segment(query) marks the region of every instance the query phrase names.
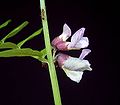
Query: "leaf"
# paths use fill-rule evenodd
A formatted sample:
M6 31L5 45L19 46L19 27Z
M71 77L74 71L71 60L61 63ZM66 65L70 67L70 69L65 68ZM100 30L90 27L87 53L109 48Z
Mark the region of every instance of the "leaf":
M19 48L26 42L30 40L36 36L37 36L41 33L42 29L42 28L38 30L31 35L27 38L17 44Z
M35 58L42 62L48 63L46 62L48 61L44 58L43 58L45 54L46 53L43 54L42 52L44 52L44 50L41 52L37 51L38 50L33 50L29 48L24 48L20 49L18 48L19 49L14 49L3 51L0 52L0 57L23 57L27 56Z
M2 43L1 39L0 41L0 45Z
M11 48L18 48L18 47L15 43L9 42L4 42L6 43L1 43L0 45L0 49L4 49Z
M42 62L47 63L48 63L47 59L37 56L31 56L36 59L37 59Z
M2 24L0 25L0 29L1 29L8 25L11 21L11 19L8 20Z
M21 49L13 49L0 52L0 57L15 57L28 56L39 56L40 57L41 56L39 51L30 49L31 48L25 48Z
M7 39L14 36L19 32L25 27L28 25L28 21L26 21L24 22L16 28L13 30L1 40L3 42Z
M42 62L48 63L47 59L45 59L46 54L47 55L45 47L44 49L40 51L41 58L38 59Z
M32 57L37 59L42 62L48 63L47 59L45 59L45 57L47 54L46 53L46 49L44 47L44 49L40 51L40 53L41 57L36 56L32 56Z
M42 58L45 58L46 54L47 55L45 47L44 49L40 51L40 56L41 54Z

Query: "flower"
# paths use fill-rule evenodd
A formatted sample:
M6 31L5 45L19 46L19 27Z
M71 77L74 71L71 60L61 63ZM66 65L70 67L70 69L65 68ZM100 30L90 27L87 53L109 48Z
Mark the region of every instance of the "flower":
M56 37L56 38L53 39L52 44L53 47L58 49L59 50L67 50L67 44L66 40L71 36L71 30L66 23L65 25L64 23L63 30L63 31L61 35Z
M89 43L89 41L87 37L83 37L85 29L86 28L81 28L74 33L71 38L71 41L70 42L66 40L71 36L71 30L67 24L64 24L63 29L63 30L62 34L53 39L52 43L51 43L54 48L53 57L54 58L56 58L56 60L58 63L59 67L61 67L69 78L74 81L78 83L79 83L82 78L83 72L86 70L90 71L93 69L90 66L90 65L89 61L84 59L84 57L90 53L92 51L89 49L83 49L81 54L80 54L79 58L73 57L70 56L66 54L60 53L57 54L56 57L54 57L55 53L56 53L56 49L59 50L65 51L70 50L79 50L79 49L88 47Z
M56 38L53 39L52 44L53 47L59 50L64 50L62 51L77 49L85 48L89 45L89 41L87 37L83 37L85 29L86 28L81 28L72 35L71 40L70 42L66 41L71 35L71 30L67 24L64 24L63 29L63 31L61 35L56 37Z
M81 54L80 54L79 58L72 57L68 55L60 53L57 55L57 60L58 64L64 71L69 78L74 81L78 83L79 83L82 78L83 72L86 70L91 71L92 69L90 66L90 64L88 60L86 60L82 59L92 51L89 49L83 49Z

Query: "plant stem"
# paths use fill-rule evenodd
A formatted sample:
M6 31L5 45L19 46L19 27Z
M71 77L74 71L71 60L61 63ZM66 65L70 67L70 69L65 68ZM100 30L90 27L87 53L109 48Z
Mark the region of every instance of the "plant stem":
M40 0L40 3L41 15L43 28L44 38L46 49L48 62L49 72L51 81L53 94L54 100L55 105L62 105L61 100L59 88L57 77L55 68L52 55L50 40L48 27L47 18L46 9L45 4L45 0Z

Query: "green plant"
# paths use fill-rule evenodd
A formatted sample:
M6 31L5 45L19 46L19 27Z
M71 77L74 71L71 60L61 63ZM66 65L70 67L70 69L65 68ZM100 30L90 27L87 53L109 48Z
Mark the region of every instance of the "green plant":
M87 37L83 37L85 29L86 28L82 28L77 31L76 32L71 38L71 42L67 42L66 40L71 36L71 30L67 24L64 24L63 29L63 33L59 36L53 39L51 43L50 41L49 30L48 26L46 9L45 2L45 0L40 0L41 18L43 27L34 32L34 33L25 39L16 44L16 43L11 42L7 42L7 39L14 37L16 35L25 27L30 23L27 21L24 22L17 27L11 31L0 40L0 57L18 57L29 56L34 58L40 61L40 62L48 64L48 67L51 81L53 94L54 100L54 104L57 105L62 105L59 87L57 76L54 63L57 62L59 66L60 67L64 70L67 76L72 80L78 83L79 83L82 77L83 73L84 70L88 70L91 71L90 63L86 60L82 59L92 51L89 49L83 49L81 54L80 54L79 58L74 57L61 53L56 54L56 51L63 50L61 51L76 50L80 50L81 48L85 48L89 45L89 41ZM45 48L40 51L36 50L34 50L31 48L24 48L23 45L28 41L41 34L42 30L43 30L45 46ZM11 21L11 19L8 20L0 25L0 29L2 29L6 27Z

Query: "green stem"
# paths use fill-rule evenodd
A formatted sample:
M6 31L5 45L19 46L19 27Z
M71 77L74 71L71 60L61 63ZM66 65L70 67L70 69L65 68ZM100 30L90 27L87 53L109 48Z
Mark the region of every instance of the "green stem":
M47 54L48 64L49 68L49 72L51 81L53 94L54 100L55 105L62 105L61 100L59 88L57 77L55 68L52 55L52 51L50 50L52 50L50 42L49 32L48 28L47 17L45 4L45 0L40 0L41 15L43 28L44 38L46 48Z

